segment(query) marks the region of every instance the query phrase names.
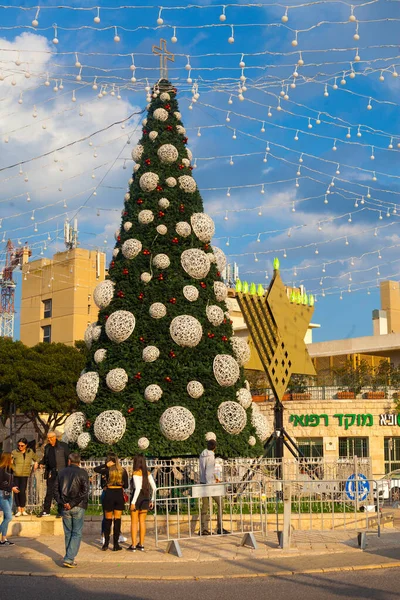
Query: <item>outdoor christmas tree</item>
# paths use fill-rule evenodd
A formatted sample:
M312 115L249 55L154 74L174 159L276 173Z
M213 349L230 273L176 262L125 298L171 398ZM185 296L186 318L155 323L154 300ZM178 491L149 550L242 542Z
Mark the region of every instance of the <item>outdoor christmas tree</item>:
M260 456L270 428L265 418L253 403L248 384L245 380L243 366L250 356L247 341L233 336L232 325L226 305L227 288L220 277L226 261L223 251L210 245L215 223L203 211L202 199L192 176L191 154L176 97L177 91L165 78L154 89L139 144L131 152L136 163L122 213L121 227L116 233L116 243L107 278L95 288L94 300L99 308L98 322L89 326L84 338L91 351L88 363L77 384L77 392L83 407L81 412L71 415L66 425L67 438L78 443L86 456L104 456L110 447L122 457L131 456L140 450L151 456L170 457L200 454L208 439L216 438L219 453L224 456Z

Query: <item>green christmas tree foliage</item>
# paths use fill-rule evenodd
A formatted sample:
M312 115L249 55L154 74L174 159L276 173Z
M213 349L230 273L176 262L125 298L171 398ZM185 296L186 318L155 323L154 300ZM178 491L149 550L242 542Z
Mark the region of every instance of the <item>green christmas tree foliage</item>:
M220 276L226 262L223 251L209 245L215 228L212 219L204 213L202 199L192 175L191 156L174 89L168 81L162 80L154 92L143 127L142 138L131 154L136 163L127 194L107 279L98 285L93 297L100 310L98 322L88 327L84 338L90 348L88 363L76 386L82 409L70 417L66 427L68 439L77 442L87 456L104 456L110 447L121 456L133 456L138 450L157 457L198 455L205 446L207 439L216 438L219 453L224 456L258 456L262 454L262 442L268 437L269 428L265 418L252 403L249 387L244 377L243 365L250 357L246 341L233 337L232 325L225 301L228 291Z

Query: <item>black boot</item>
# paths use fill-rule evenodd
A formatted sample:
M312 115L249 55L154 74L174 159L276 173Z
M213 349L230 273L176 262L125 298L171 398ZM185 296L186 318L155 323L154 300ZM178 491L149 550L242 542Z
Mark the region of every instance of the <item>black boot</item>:
M113 536L113 540L114 544L113 546L113 550L116 551L122 550L122 548L119 544L119 538L121 530L121 519L114 519Z
M110 538L111 529L112 523L112 519L105 519L104 522L104 543L101 550L105 551L108 549Z

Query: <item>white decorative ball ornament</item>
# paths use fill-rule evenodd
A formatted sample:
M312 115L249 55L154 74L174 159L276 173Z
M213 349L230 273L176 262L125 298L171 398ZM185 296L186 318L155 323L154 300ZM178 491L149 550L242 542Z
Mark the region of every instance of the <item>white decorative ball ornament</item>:
M156 120L158 120L164 122L168 119L169 114L168 114L167 110L166 110L162 108L158 108L154 111L153 116Z
M162 144L157 151L157 155L161 162L165 164L171 164L177 161L179 155L178 151L174 145L170 144Z
M106 377L106 383L109 388L114 392L120 392L125 388L128 381L128 376L125 370L121 368L116 368L109 371Z
M196 279L202 279L207 276L210 269L210 262L208 258L206 253L199 249L190 249L182 252L181 257L181 263L182 267L187 274Z
M154 346L148 346L143 349L142 356L144 361L147 362L153 362L159 358L160 354L160 352L158 348Z
M250 359L251 353L250 348L246 340L246 339L234 336L230 339L233 351L233 352L237 361L240 366L244 366Z
M141 252L142 248L142 243L138 240L133 238L125 241L122 246L122 253L124 257L128 259L132 259L134 258Z
M168 208L170 205L170 203L168 199L163 197L164 198L159 199L158 204L159 207L164 210Z
M158 137L158 132L156 131L151 131L149 134L149 138L152 142L153 141Z
M215 246L212 246L213 251L216 258L216 260L217 266L219 271L223 271L226 266L227 262L226 257L223 251L219 248Z
M153 263L155 267L161 269L165 269L169 267L170 265L170 261L169 257L165 254L156 254L153 259Z
M92 324L89 324L86 329L84 333L84 339L86 347L89 349L91 348L93 340L92 331Z
M115 282L109 280L105 280L98 284L95 288L93 294L93 298L96 305L99 309L106 308L110 303L114 295Z
M112 253L112 255L114 258L117 257L120 251L119 248L115 248Z
M83 432L78 436L77 440L77 444L80 449L85 449L89 444L91 440L91 437L89 433L87 432Z
M170 100L170 96L169 93L165 92L162 92L160 96L161 101L166 102L164 101L168 101Z
M199 296L199 290L194 286L190 285L186 285L183 289L183 294L186 299L191 302L193 302L197 300Z
M182 160L182 164L186 166L187 167L191 166L190 165L190 160L187 158L183 158Z
M140 277L141 281L143 281L145 283L149 283L151 281L152 277L152 275L151 274L147 272L143 272Z
M138 445L139 449L144 450L148 448L150 443L148 439L149 438L143 437L138 440Z
M141 167L141 165L140 164L136 164L135 166L134 164L133 171L135 174Z
M195 192L197 187L195 179L192 177L187 175L183 175L183 176L178 177L179 185L180 189L187 193L193 193Z
M94 354L94 362L95 360L96 364L99 364L105 360L107 356L107 350L105 349L98 349Z
M202 325L195 317L188 315L183 315L176 317L171 321L170 328L170 334L175 343L184 347L194 347L198 345L201 340L203 334Z
M66 436L68 442L76 442L80 433L82 433L83 427L85 423L86 419L85 415L81 412L75 412L68 416L64 423L64 433Z
M124 435L126 428L126 421L122 413L116 410L108 410L99 414L95 420L94 425L94 432L96 437L99 442L110 445L117 443Z
M147 118L143 119L142 122L143 126L146 126L147 124Z
M251 421L252 424L255 429L257 437L263 442L268 438L271 433L271 428L266 417L258 410L254 410L254 404L253 407Z
M160 386L156 385L157 384L153 384L146 387L144 393L144 398L150 402L157 402L162 397L163 393L163 391Z
M150 316L157 319L162 318L167 314L167 310L164 304L159 302L155 302L157 303L154 303L150 306L149 311Z
M218 419L221 425L229 434L237 435L245 428L247 421L247 417L246 412L242 406L236 402L228 401L221 403L218 408Z
M240 375L240 369L238 364L236 360L230 355L223 354L225 355L218 355L214 358L213 365L213 369L214 375L219 385L224 387L228 387L234 385L237 381Z
M140 144L138 145L132 149L131 155L133 160L137 163L139 162L142 156L144 151L144 147Z
M131 200L130 199L130 194L128 193L127 192L124 196L124 200L127 201Z
M209 260L210 264L216 263L216 258L213 252L209 252L208 251L207 256Z
M107 320L105 327L106 333L110 340L117 343L123 342L129 338L135 327L135 318L132 312L120 310L111 314Z
M148 172L143 174L140 178L139 183L141 190L145 192L150 192L154 190L157 186L159 182L159 177L156 173L150 172Z
M182 135L185 135L186 133L186 129L181 125L177 125L176 128L177 132Z
M168 230L166 226L163 224L156 226L156 230L160 235L164 235L166 234Z
M96 325L96 323L93 323L92 326L92 337L93 341L98 341L99 337L100 339L101 331L101 326Z
M162 434L168 439L174 441L182 441L188 439L193 433L195 429L195 419L191 412L187 408L179 406L174 406L169 408L161 415L159 423Z
M188 148L186 148L186 152L189 159L191 161L193 157L193 155L190 149Z
M213 236L215 232L215 226L213 221L211 217L204 213L194 213L191 217L191 224L194 232L200 241L205 242L209 242Z
M150 210L144 209L146 210L141 210L138 215L138 219L139 223L144 225L147 224L151 223L154 219L154 215L152 211Z
M254 436L250 436L248 440L248 444L251 446L255 446L256 444L256 438Z
M243 408L246 409L250 407L252 403L252 396L250 392L245 388L240 388L236 394L238 401Z
M250 391L251 387L250 389L250 385L248 381L246 380L245 379L244 385L247 390Z
M222 302L227 298L228 290L224 283L222 282L214 282L214 293L217 301Z
M125 222L123 226L125 232L129 232L132 227L132 223L130 222Z
M120 229L117 229L114 234L114 237L116 241L118 241L118 237L119 237L121 232Z
M182 221L177 223L175 229L176 233L182 237L188 237L191 233L191 226L186 222Z
M218 326L221 325L224 319L224 311L219 307L215 305L210 305L206 307L206 314L208 319L214 326Z
M190 381L187 385L187 391L190 396L195 399L199 398L203 395L204 391L204 387L200 382L193 380L194 381Z
M77 395L81 401L88 404L93 402L96 396L98 390L99 384L99 376L97 372L92 371L82 374L79 378L76 387Z
M180 112L178 111L176 111L173 113L176 119L181 120L182 116Z
M206 441L215 440L216 442L216 434L213 432L207 432L205 435L205 436Z
M175 187L177 184L177 180L173 177L169 177L165 180L168 187Z

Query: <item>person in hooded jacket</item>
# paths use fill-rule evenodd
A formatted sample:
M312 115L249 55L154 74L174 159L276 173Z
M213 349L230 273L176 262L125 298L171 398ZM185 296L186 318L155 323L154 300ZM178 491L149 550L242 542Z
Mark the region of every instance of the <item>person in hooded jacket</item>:
M206 526L211 524L211 520L209 512L209 508L212 508L212 502L214 501L217 505L217 534L228 534L229 532L223 528L223 504L221 496L202 497L201 514L201 525L199 535L210 535L210 529ZM200 455L199 463L200 479L200 484L214 484L218 482L215 473L216 468L215 461L216 440L212 439L207 441L207 447Z

